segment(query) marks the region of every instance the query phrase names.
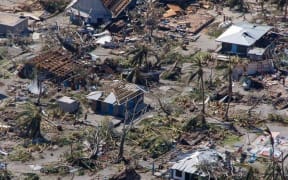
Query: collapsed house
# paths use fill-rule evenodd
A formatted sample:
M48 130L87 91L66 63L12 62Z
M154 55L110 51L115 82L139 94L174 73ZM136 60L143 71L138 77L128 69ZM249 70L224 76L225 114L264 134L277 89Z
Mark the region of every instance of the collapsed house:
M13 14L10 13L0 12L0 35L2 36L6 36L10 34L18 35L28 30L28 18L26 18L26 17Z
M85 97L90 101L91 107L96 113L113 116L131 118L135 118L143 112L145 112L148 106L144 102L144 90L137 85L120 81L115 81L106 86L103 91L96 91L92 92Z
M183 35L187 34L191 34L194 35L200 32L203 28L209 24L214 21L215 17L202 10L198 10L197 13L191 12L193 11L188 11L186 15L176 16L177 14L181 14L181 8L174 5L174 6L169 5L170 10L169 10L163 14L163 18L164 17L161 21L158 26L159 29L165 31L178 32Z
M112 18L116 18L133 2L135 2L135 0L74 0L66 7L66 12L70 14L70 18L72 22L80 21L83 22L83 21L90 24L95 24L108 21Z
M77 86L78 87L81 80L79 80L79 74L77 73L77 69L80 69L82 66L81 62L73 60L71 55L69 53L58 50L53 50L41 54L33 58L28 62L24 65L21 71L19 71L19 76L21 77L36 78L34 77L30 77L34 70L37 69L38 79L45 80L49 80L53 82L58 84L63 83L64 86L69 87L67 86L73 87Z
M220 174L225 170L224 166L225 166L224 160L225 160L224 156L220 154L215 150L210 149L208 150L198 150L190 154L186 154L185 153L184 158L180 158L180 160L175 163L170 169L171 171L171 175L172 179L179 180L183 180L204 179L211 179L207 177L211 177L212 178Z
M241 56L242 57L247 57L253 60L258 60L269 59L272 55L273 47L275 46L274 42L275 38L275 34L271 33L272 28L271 26L259 25L252 24L248 23L240 23L232 25L223 33L216 39L217 42L221 42L222 46L220 52L224 54Z

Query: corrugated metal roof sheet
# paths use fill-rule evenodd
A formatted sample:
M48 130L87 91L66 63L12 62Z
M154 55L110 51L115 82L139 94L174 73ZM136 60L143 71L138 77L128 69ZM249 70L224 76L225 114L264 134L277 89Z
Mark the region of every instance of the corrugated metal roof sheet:
M103 92L101 91L96 91L89 93L86 97L88 98L86 99L94 100L98 100L103 94Z
M171 169L179 170L180 171L189 173L194 174L201 174L205 175L199 169L199 165L204 164L202 163L207 163L211 164L218 163L219 161L222 157L217 151L209 149L210 150L197 151L188 156L181 160L177 162L173 165Z
M105 99L104 102L111 104L114 104L116 102L116 98L115 94L111 92Z
M221 42L240 45L246 46L250 46L252 45L270 30L273 28L270 26L258 25L247 23L239 23L229 27L229 28L216 39L216 41Z
M65 96L64 96L60 98L56 101L65 103L70 104L71 104L77 101L69 97Z

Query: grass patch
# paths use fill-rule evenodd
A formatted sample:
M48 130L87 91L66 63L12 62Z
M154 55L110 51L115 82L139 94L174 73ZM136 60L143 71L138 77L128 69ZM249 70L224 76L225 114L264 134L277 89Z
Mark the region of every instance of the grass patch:
M33 173L24 173L23 176L25 176L24 180L40 180L39 176L37 174Z
M281 123L286 124L288 123L288 118L286 117L280 116L282 115L273 114L269 114L268 116L268 120L273 122L277 122Z
M12 161L17 161L26 162L30 160L33 160L33 158L32 154L25 149L21 147L16 147L14 151L12 151L12 153L8 155L8 159Z
M240 141L240 137L233 134L227 134L222 142L223 145L232 145Z

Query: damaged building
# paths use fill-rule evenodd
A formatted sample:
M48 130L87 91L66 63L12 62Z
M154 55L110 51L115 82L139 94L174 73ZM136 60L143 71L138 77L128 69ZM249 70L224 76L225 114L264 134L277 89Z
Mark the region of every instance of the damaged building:
M233 80L239 80L240 77L245 74L248 75L254 75L258 73L271 73L275 72L274 64L272 59L273 57L275 47L275 43L279 35L273 32L273 27L264 25L251 24L246 22L231 25L229 28L216 39L217 42L221 42L221 48L219 53L227 55L235 55L240 57L247 58L251 60L248 64L238 65L234 68L233 73Z
M233 24L223 33L216 39L217 42L221 42L222 46L221 50L220 50L222 54L237 55L243 57L247 57L253 60L260 60L267 59L271 57L274 45L274 41L277 36L270 30L274 29L270 26L252 24L244 22L244 23Z
M205 150L206 149L203 150L198 150L190 154L188 154L182 155L185 157L177 157L180 159L175 162L175 163L170 169L172 179L177 180L184 180L205 179L209 179L223 173L224 174L228 172L225 168L225 156L221 154L215 150L211 149ZM209 173L209 171L213 172L214 176Z
M28 31L28 18L26 18L26 17L13 14L10 13L0 12L0 34L1 36L5 36L11 34L20 34L26 31Z
M111 83L105 87L103 91L94 91L87 95L87 98L90 102L91 107L96 113L120 117L124 117L127 112L131 115L136 117L138 115L142 112L147 108L146 104L144 102L144 90L137 85L120 81L116 81Z
M112 18L116 18L119 17L122 12L129 6L133 4L135 4L136 0L74 0L67 6L66 11L70 16L71 22L75 22L79 21L84 22L91 24L95 24L108 21Z
M82 67L82 66L81 62L73 60L73 57L69 53L58 50L53 50L41 54L33 58L23 66L24 67L20 70L18 75L23 78L34 78L36 77L31 77L31 73L32 75L34 70L35 73L35 68L38 70L37 74L41 76L42 77L37 77L43 80L47 80L47 79L53 82L58 84L63 83L63 85L67 87L68 86L72 87L74 89L78 89L74 87L81 85L81 81L78 73L77 72L78 69Z

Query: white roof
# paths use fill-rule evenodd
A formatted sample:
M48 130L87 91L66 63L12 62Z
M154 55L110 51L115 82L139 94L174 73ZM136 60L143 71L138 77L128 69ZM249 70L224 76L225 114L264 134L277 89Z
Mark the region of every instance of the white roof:
M21 16L15 14L3 12L0 11L0 23L1 25L10 26L14 26L25 20L27 19L25 18L21 18Z
M103 92L101 91L96 91L89 93L86 97L88 98L86 99L93 100L98 100L103 94Z
M235 24L231 26L223 33L216 39L216 41L221 42L234 44L246 46L250 46L252 45L270 30L273 28L270 26L258 25L246 23L238 23L240 24Z
M65 9L69 9L71 7L75 4L76 4L78 0L72 0L67 6Z
M70 104L71 104L77 101L69 97L65 96L64 96L60 98L56 101L65 103Z
M201 174L205 176L207 174L203 174L203 172L199 171L199 165L203 164L201 163L206 163L211 164L220 162L219 161L219 157L222 157L217 151L209 149L210 150L207 150L197 151L187 156L183 159L177 162L173 165L171 169L179 170L180 171L189 173L193 174L197 174L201 176Z

